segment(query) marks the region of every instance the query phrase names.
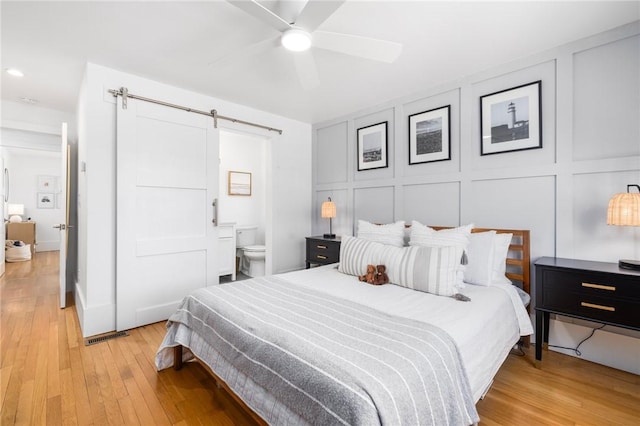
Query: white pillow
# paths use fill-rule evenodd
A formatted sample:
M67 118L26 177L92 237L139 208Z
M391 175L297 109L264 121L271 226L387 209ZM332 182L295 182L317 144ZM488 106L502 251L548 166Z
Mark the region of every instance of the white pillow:
M358 276L366 273L367 265L371 264L375 265L384 264L379 262L381 259L381 252L384 246L383 244L360 238L345 235L341 237L340 254L340 259L338 271L345 274Z
M390 283L413 289L438 295L451 296L457 293L457 272L462 252L462 248L455 246L429 247L414 246L410 247L397 247L376 242L343 235L340 250L340 263L337 271L351 275L363 275L366 271L366 266L370 264L377 265L385 265Z
M445 229L437 231L415 220L412 221L409 245L414 246L440 247L447 246L455 246L461 249L461 258L469 243L469 238L474 224L471 224L455 228ZM464 287L463 283L465 266L462 263L460 258L456 282L459 289Z
M466 251L467 257L467 263L464 272L464 282L477 285L490 286L494 275L494 240L496 235L496 231L492 230L485 232L472 233L469 238L469 244Z
M425 246L436 247L456 245L461 247L464 251L469 243L469 238L474 224L471 224L459 227L437 231L415 220L412 221L409 245L414 246Z
M357 237L371 241L392 245L398 247L404 247L404 242L405 224L402 220L391 224L378 225L362 220L358 220L358 224Z
M494 238L493 262L492 265L492 279L491 281L492 285L512 285L513 283L506 276L506 260L508 253L509 246L513 236L511 233L497 233Z
M512 285L512 282L505 276L506 268L506 258L508 253L508 249L512 239L512 233L496 233L496 231L487 231L489 232L472 233L470 237L470 243L466 251L468 260L467 264L464 271L464 283L487 286L502 285Z

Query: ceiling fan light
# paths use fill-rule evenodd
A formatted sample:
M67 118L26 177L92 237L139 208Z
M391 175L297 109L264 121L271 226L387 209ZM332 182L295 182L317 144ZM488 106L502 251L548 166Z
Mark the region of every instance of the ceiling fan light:
M304 51L310 48L311 44L311 35L305 31L296 29L290 29L283 33L281 41L283 46L287 49L293 51Z

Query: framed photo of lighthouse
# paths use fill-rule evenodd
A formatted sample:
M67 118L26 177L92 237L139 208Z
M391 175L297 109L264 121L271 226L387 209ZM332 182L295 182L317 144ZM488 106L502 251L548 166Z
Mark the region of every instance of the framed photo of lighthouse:
M359 171L388 167L387 148L387 121L380 123L357 129L358 172Z
M541 80L531 83L482 96L480 98L481 120L481 155L487 155L515 151L542 148Z

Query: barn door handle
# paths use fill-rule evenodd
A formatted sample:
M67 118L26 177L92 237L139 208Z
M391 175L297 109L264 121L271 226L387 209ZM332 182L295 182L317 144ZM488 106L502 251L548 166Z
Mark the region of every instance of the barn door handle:
M218 198L214 199L212 203L213 209L213 214L212 223L215 225L213 226L218 226Z

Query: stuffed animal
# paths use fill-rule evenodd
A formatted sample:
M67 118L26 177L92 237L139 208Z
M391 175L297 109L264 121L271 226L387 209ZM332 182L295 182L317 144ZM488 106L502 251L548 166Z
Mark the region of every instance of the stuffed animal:
M374 283L376 271L376 267L373 265L367 265L367 271L365 275L362 275L358 277L359 281L366 282L370 284Z
M387 274L385 265L378 265L377 264L375 277L373 285L379 285L386 284L390 281Z

